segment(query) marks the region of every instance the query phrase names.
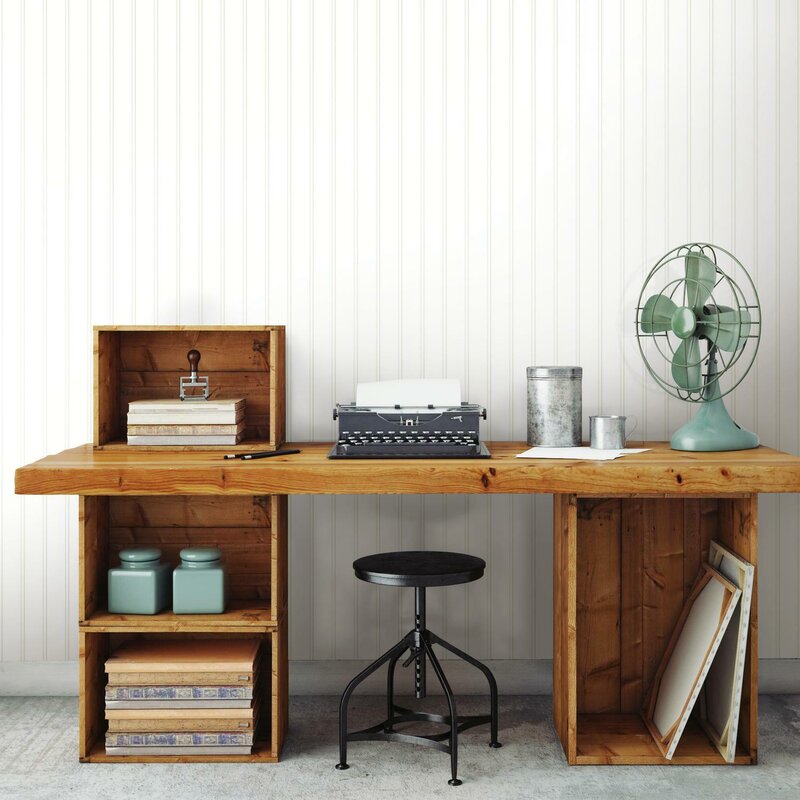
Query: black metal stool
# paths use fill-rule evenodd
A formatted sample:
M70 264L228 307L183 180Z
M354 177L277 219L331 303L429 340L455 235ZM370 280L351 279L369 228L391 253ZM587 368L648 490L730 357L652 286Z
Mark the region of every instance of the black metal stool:
M491 671L482 663L439 637L426 628L426 588L461 584L476 580L483 576L485 563L482 559L464 554L430 551L407 551L372 555L356 560L353 565L356 577L370 583L415 588L415 627L404 638L351 680L341 697L339 711L339 737L340 759L336 769L347 770L347 742L371 740L413 743L435 748L450 754L452 778L447 782L453 787L462 784L457 777L457 738L459 732L480 724L490 723L490 747L496 748L502 746L497 740L497 684ZM441 665L433 651L432 644L439 645L482 671L488 680L490 691L490 715L458 717L455 698ZM447 699L449 716L411 711L394 704L394 672L398 660L407 650L411 653L402 666L414 663L415 675L415 696L419 699L426 697L426 658L430 662ZM357 686L388 661L387 703L388 719L376 725L353 733L347 732L347 713L350 697ZM429 722L448 725L449 729L439 734L424 736L395 731L393 726L407 722Z

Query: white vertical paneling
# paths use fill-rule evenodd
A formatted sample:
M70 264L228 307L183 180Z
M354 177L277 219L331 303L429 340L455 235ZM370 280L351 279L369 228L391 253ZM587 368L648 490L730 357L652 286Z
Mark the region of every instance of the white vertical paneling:
M22 328L18 323L16 310L24 297L23 266L25 262L23 219L23 204L25 180L22 155L25 138L24 115L24 17L22 0L13 0L0 6L1 41L0 56L0 249L2 287L0 294L0 331L7 374L17 376L17 384L1 394L0 433L0 485L0 522L3 534L0 539L0 658L11 662L23 659L24 630L22 611L22 590L24 575L22 551L24 538L23 498L16 497L13 492L14 469L25 448L23 432L18 423L25 402L23 385L19 379L23 370Z
M45 147L46 201L43 230L45 242L45 293L44 300L48 331L67 331L67 139L64 134L67 125L66 106L67 87L66 6L46 7L44 36L45 56ZM67 594L68 575L64 571L68 552L66 522L67 503L64 497L47 499L43 531L45 544L43 589L44 593L44 658L53 660L65 659L67 650L66 623L62 605ZM48 380L55 386L65 386L69 360L66 335L47 336L46 346L51 352ZM45 437L60 447L66 446L67 403L46 403L44 410Z
M555 107L554 111L556 180L554 199L556 244L553 267L556 271L554 299L556 307L553 332L557 331L555 351L559 364L580 364L581 302L578 278L580 258L592 258L592 253L582 253L580 249L580 209L578 188L579 174L579 71L580 61L579 16L582 5L578 0L565 0L555 4ZM587 370L584 380L588 386L594 380Z
M48 321L39 310L47 294L47 184L46 133L47 129L45 4L41 1L25 3L23 17L23 143L21 151L23 168L22 206L23 250L22 307L23 319L41 318L41 324L25 331L22 341L21 384L26 387L35 386L40 376L39 360L48 344ZM46 658L46 510L51 507L50 501L36 502L34 497L23 500L23 521L25 532L21 564L22 572L22 617L24 636L22 652L25 659L38 660ZM46 406L42 391L25 392L18 416L23 432L23 457L30 457L44 449L46 438Z
M135 81L134 64L135 14L136 4L131 0L114 0L111 4L111 152L113 167L111 186L111 261L113 272L112 308L115 319L128 319L136 315L134 284L135 280L135 178L137 171L135 144Z
M786 343L800 342L800 316L797 312L800 288L797 270L790 267L800 263L800 244L798 240L800 223L800 141L798 80L800 64L798 57L798 8L795 2L781 0L777 12L777 58L778 110L776 155L778 166L777 226L778 302L777 312L778 342L777 351L781 372L786 364ZM796 534L796 522L800 517L800 506L797 495L779 497L780 572L779 576L781 608L779 615L779 657L793 657L800 649L800 621L793 611L797 603L797 587L792 574L800 561L800 538ZM779 384L777 399L777 441L782 448L795 453L800 449L800 417L797 400L800 395L800 372L792 376L791 371Z
M180 163L179 153L180 107L179 99L180 53L179 0L159 0L156 4L156 46L155 50L156 68L156 148L157 172L154 210L156 218L155 291L156 295L154 305L157 323L166 324L179 319L180 307L179 257L180 253L179 225L180 197L179 179Z
M424 340L426 333L422 302L424 296L423 245L423 222L425 211L425 196L423 182L423 97L423 50L424 23L422 0L403 0L400 5L400 140L399 144L400 172L400 267L396 292L400 307L400 334L399 343L401 376L406 377L420 376L423 365Z
M200 320L208 325L223 319L224 279L224 240L226 204L225 133L228 124L224 88L225 15L228 3L223 0L198 0L200 36L198 57L199 71L199 193L201 224L198 232L200 237L199 261L195 270L199 286Z
M202 48L202 6L199 0L178 0L178 80L177 91L178 113L177 127L178 189L178 286L177 290L178 322L182 324L197 324L203 321L203 260L201 243L203 239L203 184L208 170L215 166L203 162L203 124L202 82L208 70L203 63Z
M156 0L145 0L134 3L133 58L134 160L135 171L133 178L134 204L134 234L133 256L135 260L133 289L136 317L144 324L154 324L156 320L156 277L157 271L156 248L157 210L156 201L156 144L157 140L156 117L157 112L156 49L158 40L156 30Z
M673 246L668 237L668 163L669 147L667 139L668 115L667 73L668 39L665 34L668 24L668 3L662 0L645 5L644 14L644 33L646 44L644 61L645 77L643 114L645 118L645 163L643 199L645 204L645 264L652 264ZM646 439L666 439L668 434L667 416L670 405L666 394L651 380L644 380L644 422L642 436Z
M575 194L567 193L576 206L578 227L574 270L580 270L581 278L564 286L559 293L565 303L572 307L578 339L577 358L580 363L597 365L596 369L585 369L582 385L584 416L598 413L601 407L601 382L605 365L602 359L602 345L606 340L619 338L615 331L607 333L601 321L598 325L596 310L600 302L601 320L606 320L606 310L602 303L602 288L605 275L601 258L601 158L603 110L601 106L601 45L600 0L585 0L578 5L577 26L577 89L570 95L575 107L577 157L574 161L578 172L567 178L575 181ZM566 124L573 125L570 118ZM573 103L568 106L571 113Z
M646 439L647 430L645 390L650 381L639 352L632 328L643 276L658 255L654 256L645 231L647 186L645 181L646 167L647 115L643 113L647 95L645 67L647 48L645 5L633 0L623 0L621 37L624 44L621 85L622 99L621 119L622 171L620 237L617 250L611 248L613 227L603 226L604 243L609 245L610 268L619 276L618 291L622 309L619 322L623 346L619 381L625 413L636 415L637 428L634 439ZM605 187L612 186L612 175L605 173ZM606 114L603 121L609 124L614 114ZM606 70L603 75L608 76L611 70Z
M223 7L223 48L222 69L223 113L223 196L224 214L222 218L223 264L221 287L222 305L221 318L227 322L244 320L247 308L246 295L243 291L247 272L246 255L247 240L246 217L247 198L246 193L247 124L246 105L247 82L246 78L247 34L246 0L226 0ZM303 26L306 37L310 39L310 25ZM307 53L303 53L304 61L308 62Z
M256 324L263 318L266 292L267 236L267 48L267 5L259 0L246 0L244 12L244 39L245 57L244 78L245 150L244 174L245 188L244 234L245 244L244 264L245 270L243 289L247 324Z
M76 501L14 497L12 469L20 463L91 437L91 323L287 323L289 438L329 440L335 430L330 408L352 399L357 380L426 375L459 377L468 399L488 406L487 438L525 437L527 365L576 362L584 366L584 410L639 416L640 436L663 439L695 410L668 398L644 372L633 332L634 307L645 272L664 251L687 239L708 239L732 250L754 274L764 310L764 337L755 370L728 400L738 420L771 444L796 452L800 444L798 350L798 10L794 0L602 0L336 0L71 0L67 3L9 0L0 4L0 329L4 383L0 398L0 659L75 658ZM296 659L367 658L383 650L411 625L412 593L356 584L350 564L363 552L422 547L468 551L488 559L483 581L431 594L430 624L480 657L545 658L551 654L551 503L548 497L432 497L296 498L291 501L291 654ZM790 496L761 501L760 624L763 656L800 657L799 500Z
M624 381L619 378L629 370L618 368L625 363L627 344L633 341L630 309L635 303L635 298L629 300L624 268L620 267L621 254L625 253L624 261L628 260L624 195L626 158L630 155L625 146L625 61L624 0L602 3L600 18L599 69L599 151L596 156L599 164L599 181L598 244L600 275L598 294L605 318L598 328L602 333L600 341L598 401L603 413L625 413L626 409ZM630 420L628 427L630 432L636 420Z

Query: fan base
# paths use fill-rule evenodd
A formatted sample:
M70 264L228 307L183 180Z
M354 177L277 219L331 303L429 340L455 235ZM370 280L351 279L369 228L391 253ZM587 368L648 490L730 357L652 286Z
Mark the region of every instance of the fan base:
M700 409L693 419L684 425L673 434L670 444L673 450L706 452L729 451L751 449L759 446L759 437L754 433L741 428L730 416L721 398L719 398L702 404Z

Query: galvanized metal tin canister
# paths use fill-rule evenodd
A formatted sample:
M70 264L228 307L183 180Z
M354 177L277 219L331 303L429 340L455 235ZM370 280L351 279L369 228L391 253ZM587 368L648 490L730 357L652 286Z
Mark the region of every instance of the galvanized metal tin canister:
M575 366L533 366L527 368L528 400L527 408L528 430L528 444L555 447L580 446L581 442L582 416L582 368Z

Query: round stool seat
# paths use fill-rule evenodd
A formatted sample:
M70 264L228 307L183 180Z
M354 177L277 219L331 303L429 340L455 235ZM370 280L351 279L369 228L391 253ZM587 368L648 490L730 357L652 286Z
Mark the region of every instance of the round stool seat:
M436 551L402 551L370 555L360 558L352 563L357 578L370 583L404 587L429 587L462 584L477 580L483 576L486 564L483 559L466 554Z

